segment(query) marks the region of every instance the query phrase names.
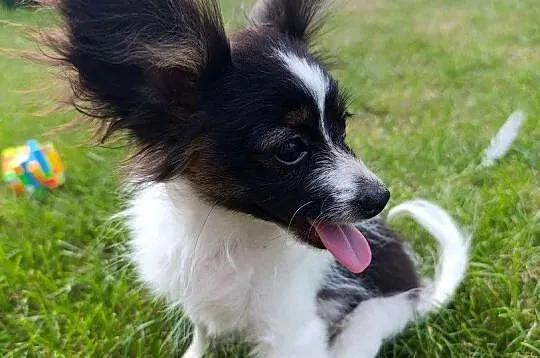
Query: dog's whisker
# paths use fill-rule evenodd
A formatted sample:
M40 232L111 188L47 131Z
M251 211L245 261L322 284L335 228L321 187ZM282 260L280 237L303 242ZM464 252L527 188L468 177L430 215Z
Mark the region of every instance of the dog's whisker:
M325 213L324 209L323 209L326 202L330 199L331 199L331 195L327 195L323 201L321 205L321 209L319 213L316 218L314 218L310 226L309 227L307 234L307 237L311 236L312 230L314 230L317 225L321 223L322 219L323 218Z
M309 201L302 205L295 211L290 220L288 225L287 230L290 230L290 228L295 217L300 211L301 210L313 202L311 199L310 201Z
M211 215L216 206L214 203L211 207L202 224L198 234L196 235L194 249L195 253L198 249L199 241L202 235ZM190 277L193 277L193 273L195 269L197 263L196 261L197 255L193 255L191 258L190 265Z

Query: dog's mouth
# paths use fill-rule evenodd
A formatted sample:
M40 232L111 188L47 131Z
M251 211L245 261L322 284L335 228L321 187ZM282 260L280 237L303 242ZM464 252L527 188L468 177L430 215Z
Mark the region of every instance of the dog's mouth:
M318 222L316 223L308 219L311 228L310 239L319 241L336 259L340 263L352 272L357 273L363 272L370 265L372 256L370 247L368 242L364 236L354 225L348 224L335 224Z
M335 258L340 263L350 271L354 273L359 273L364 271L370 265L372 256L371 249L368 242L362 233L353 224L347 223L333 223L313 219L307 216L296 215L292 220L277 217L266 210L259 206L259 213L268 220L274 221L284 227L288 230L294 232L299 239L307 244L316 248L328 250Z
M335 258L340 263L350 271L354 273L358 273L362 272L370 265L372 256L371 249L368 242L364 236L354 225L346 223L331 223L322 221L314 220L308 217L297 216L292 220L287 222L274 216L272 220L287 228L287 230L294 232L299 239L309 245L321 249L327 249Z
M368 267L371 262L372 255L370 246L363 234L352 224L340 224L315 221L309 218L297 218L290 227L303 241L312 246L322 249L327 249L335 258L340 263L353 273L358 273L362 272Z

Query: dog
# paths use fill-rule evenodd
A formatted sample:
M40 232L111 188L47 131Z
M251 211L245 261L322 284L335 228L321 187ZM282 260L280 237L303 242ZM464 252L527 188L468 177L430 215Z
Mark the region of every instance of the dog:
M238 333L253 345L253 356L262 357L359 358L376 356L383 342L401 332L408 324L447 303L464 277L468 259L467 239L450 215L434 204L421 200L408 201L390 210L387 220L407 214L429 231L440 246L440 257L433 281L420 276L412 252L388 226L380 214L389 202L390 192L345 143L348 97L327 69L321 57L312 48L330 4L323 0L259 0L252 10L246 27L230 36L226 34L217 0L60 0L57 5L65 23L63 34L48 38L57 63L66 66L75 108L99 122L101 140L122 132L136 147L129 170L129 182L134 194L125 213L130 232L131 257L142 281L172 307L180 307L193 323L193 338L184 358L201 358L212 338Z

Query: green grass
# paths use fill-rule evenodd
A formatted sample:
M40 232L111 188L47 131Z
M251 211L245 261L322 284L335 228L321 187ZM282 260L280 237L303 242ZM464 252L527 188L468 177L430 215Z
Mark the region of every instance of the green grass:
M332 32L323 39L324 47L341 62L335 74L354 96L353 110L357 115L349 127L349 141L357 152L392 187L392 205L417 196L431 199L449 209L472 236L472 261L465 283L449 308L415 326L383 349L382 356L451 357L536 357L540 355L539 304L540 248L540 197L538 172L540 147L540 95L540 7L535 0L340 0L342 4L331 21ZM107 218L122 208L122 199L115 193L121 177L114 171L124 154L122 150L87 147L85 130L46 136L47 131L73 118L73 113L36 116L52 104L56 89L51 83L48 69L13 58L6 50L0 50L0 148L21 143L29 138L54 141L66 162L68 179L66 186L41 201L14 197L7 188L0 186L0 357L107 356L151 357L172 355L176 344L182 349L187 341L172 339L174 326L185 332L185 326L165 317L164 307L139 286L131 268L121 258L125 251L126 234L120 225L108 223ZM511 112L519 108L529 113L529 120L509 155L491 169L474 169L490 139ZM18 28L4 22L0 26L0 49L34 49ZM428 259L434 254L430 238L413 224L401 221L397 226ZM0 19L15 23L50 25L53 20L49 13L11 12L0 10ZM231 28L242 21L240 1L227 2L225 13ZM240 356L247 348L218 346L209 357Z

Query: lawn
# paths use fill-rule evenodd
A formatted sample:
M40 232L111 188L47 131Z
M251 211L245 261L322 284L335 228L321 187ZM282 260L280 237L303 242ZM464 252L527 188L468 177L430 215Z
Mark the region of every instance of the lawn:
M382 357L540 357L539 301L540 293L540 183L538 173L540 161L540 95L540 7L537 0L341 0L322 44L337 61L336 76L353 95L352 111L356 114L348 129L351 146L391 186L393 205L416 196L434 200L449 210L472 237L472 258L466 281L448 309L408 329L404 335L384 346ZM35 50L36 46L24 38L22 24L53 26L55 19L48 12L0 11L0 148L21 143L30 138L54 142L66 161L68 184L43 200L15 198L5 186L0 186L0 357L71 357L75 356L146 357L169 356L186 345L187 326L140 287L129 264L124 260L126 235L121 223L108 222L108 217L122 209L122 200L116 191L121 179L116 170L126 151L113 142L105 148L87 146L87 130L50 133L57 125L70 121L75 113L47 113L59 93L48 69L16 58L12 50ZM508 115L518 108L530 114L526 126L509 154L492 168L477 169L484 149ZM428 236L408 221L395 224L426 258L426 269L429 273L434 249ZM228 27L235 28L242 20L244 11L240 1L223 0ZM208 357L237 357L248 351L245 347L219 344Z

